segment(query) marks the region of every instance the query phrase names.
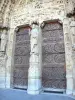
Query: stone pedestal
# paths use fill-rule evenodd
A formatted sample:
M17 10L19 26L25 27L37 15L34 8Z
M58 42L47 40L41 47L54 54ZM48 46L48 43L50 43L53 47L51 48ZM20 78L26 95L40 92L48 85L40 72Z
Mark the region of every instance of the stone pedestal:
M42 90L41 80L42 76L41 65L42 67L42 39L40 38L42 38L41 34L41 30L38 24L32 24L32 29L30 34L31 34L30 44L31 44L30 60L30 66L28 72L28 91L27 89L28 94L39 94Z

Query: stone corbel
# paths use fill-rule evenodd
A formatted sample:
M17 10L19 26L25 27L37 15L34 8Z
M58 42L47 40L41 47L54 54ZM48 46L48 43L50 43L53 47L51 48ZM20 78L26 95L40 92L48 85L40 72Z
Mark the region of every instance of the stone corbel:
M34 20L30 22L30 24L31 28L33 24L35 25L39 25L39 22L36 20Z
M38 25L39 27L39 22L37 20L33 20L32 22L31 20L29 24L32 30L32 25L34 28L34 25ZM31 32L29 32L30 37L31 36Z
M72 50L75 51L75 44L72 45Z
M75 19L75 0L68 0L66 4L65 2L66 6L65 4L66 10L65 8L66 12L66 16L69 18L70 18L74 17Z
M15 32L18 32L19 28L20 27L16 27L15 30Z
M67 12L67 17L72 18L70 17L75 17L75 7L74 10L72 12L68 13Z
M40 27L43 28L44 28L45 24L44 20L41 24L40 22Z
M30 24L31 28L33 24L36 25L37 25L41 28L44 28L45 24L45 21L41 20L42 21L38 20L40 21L34 20L30 22Z

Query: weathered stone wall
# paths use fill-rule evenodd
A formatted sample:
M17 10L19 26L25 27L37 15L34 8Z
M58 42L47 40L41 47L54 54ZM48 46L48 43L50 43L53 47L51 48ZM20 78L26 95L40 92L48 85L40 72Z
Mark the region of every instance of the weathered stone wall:
M0 86L1 88L5 88L6 87L6 72L7 72L7 69L6 70L7 52L6 52L7 51L7 44L8 44L8 29L7 28L9 26L9 17L8 17L10 12L10 9L9 8L10 8L10 1L9 0L2 0L0 1ZM2 50L2 48L4 48L5 50ZM4 31L6 31L5 33ZM4 47L4 45L6 46ZM1 37L3 37L1 38ZM3 47L1 48L1 47ZM2 39L3 38L3 39Z
M7 0L1 0L0 5L0 25L1 27L4 23L6 19L5 16L8 15L7 9L9 5L10 6L9 2L11 1Z
M41 1L36 0L36 2L32 2L26 5L25 1L21 2L22 3L18 6L20 7L16 6L15 7L12 13L11 17L12 21L11 19L12 23L11 21L11 26L15 27L21 25L28 23L30 23L30 21L35 20L37 20L41 22L47 20L58 19L63 20L64 14L65 16L64 5L64 1L62 0L63 1L57 0L49 0L45 1L47 0Z
M74 46L74 36L75 28L74 19L72 18L68 18L67 19L66 14L69 10L67 10L67 6L70 1L71 0L40 0L42 1L38 0L33 0L33 2L29 1L27 2L24 0L20 0L20 1L14 4L12 10L11 9L11 14L9 20L10 18L10 29L8 33L8 41L9 39L8 43L7 56L8 58L6 64L6 70L7 68L6 75L6 84L9 84L5 86L8 87L10 87L10 79L12 79L11 70L13 70L12 62L13 62L12 58L14 53L13 51L15 42L14 41L14 37L15 33L14 31L16 27L22 25L29 24L33 21L37 20L40 23L44 22L42 21L53 20L58 19L63 25L64 37L65 51L66 65L65 63L66 69L66 76L67 82L66 93L70 94L74 93L75 88L74 83L75 85L75 80L74 75L75 77L74 73L75 75L74 69L75 71L74 64L74 51L72 47L73 44ZM5 23L8 22L7 20Z

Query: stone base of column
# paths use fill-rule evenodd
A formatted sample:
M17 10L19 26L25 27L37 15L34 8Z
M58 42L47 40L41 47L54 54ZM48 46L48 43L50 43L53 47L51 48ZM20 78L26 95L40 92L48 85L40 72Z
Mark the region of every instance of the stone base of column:
M34 95L39 94L42 92L42 88L41 81L40 79L29 79L28 82L28 86L27 93L30 94Z
M71 95L73 94L73 91L71 90L66 90L66 94Z
M74 89L73 94L75 97L75 91Z
M27 93L33 95L37 95L41 93L42 91L42 89L38 90L34 90L36 91L32 90L27 90Z

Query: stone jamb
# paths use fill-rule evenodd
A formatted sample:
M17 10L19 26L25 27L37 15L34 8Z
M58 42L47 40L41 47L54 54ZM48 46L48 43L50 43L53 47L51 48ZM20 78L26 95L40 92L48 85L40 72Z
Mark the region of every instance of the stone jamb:
M64 38L65 52L66 68L66 78L67 82L66 80L66 87L67 85L66 90L66 94L73 94L73 68L72 55L72 43L70 29L70 20L68 18L64 18L63 22L63 26ZM70 84L71 84L71 85L70 86Z
M73 67L73 71L72 69L73 75L73 95L75 95L75 18L70 18L70 30L72 43L72 55Z

